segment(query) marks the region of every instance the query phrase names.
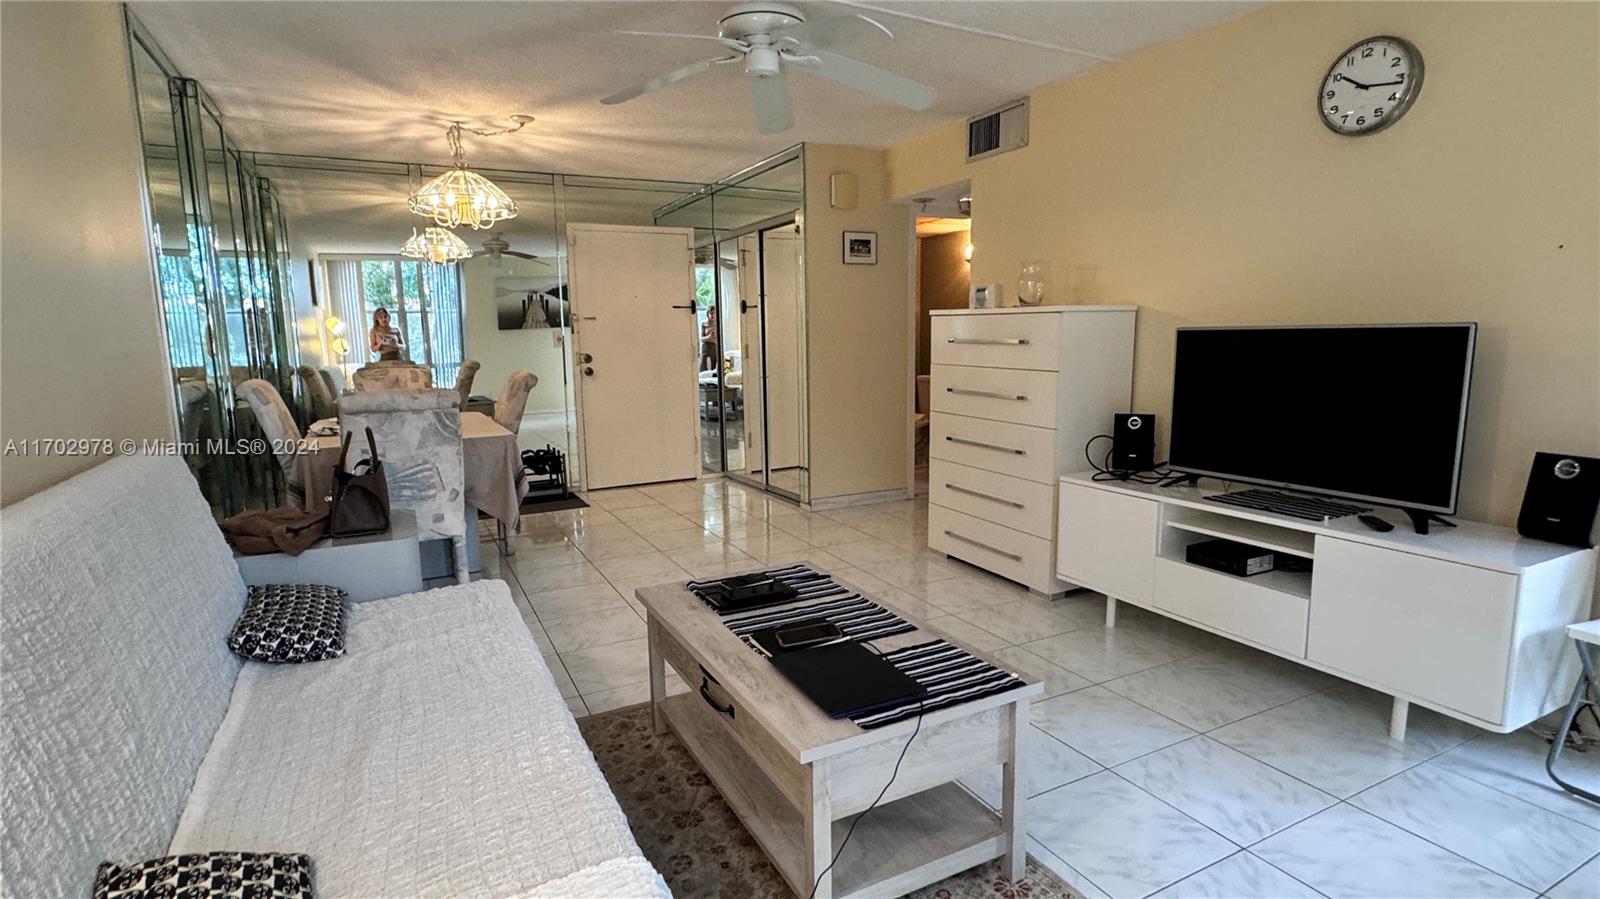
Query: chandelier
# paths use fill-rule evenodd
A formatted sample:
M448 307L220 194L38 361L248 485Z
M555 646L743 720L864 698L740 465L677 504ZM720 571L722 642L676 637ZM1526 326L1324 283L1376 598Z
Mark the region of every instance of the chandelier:
M473 253L470 247L455 234L441 227L429 226L419 234L414 227L412 236L403 243L400 249L401 255L410 258L425 260L432 263L447 264L471 257Z
M409 196L408 206L413 213L432 218L435 223L444 227L470 226L475 229L487 229L499 221L517 216L517 205L508 195L490 180L466 167L464 150L461 139L465 129L479 136L493 136L517 131L533 120L533 116L511 116L516 125L511 128L489 131L463 128L460 122L452 123L447 131L454 167L431 180Z

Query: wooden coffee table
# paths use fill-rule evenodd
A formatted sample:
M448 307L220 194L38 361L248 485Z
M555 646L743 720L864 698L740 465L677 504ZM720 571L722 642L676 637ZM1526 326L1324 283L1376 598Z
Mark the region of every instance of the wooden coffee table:
M854 817L869 807L884 789L917 723L914 718L868 731L846 720L830 719L762 657L745 645L711 609L678 582L637 589L636 596L647 610L650 684L656 732L675 731L799 898L896 897L991 859L1002 858L1005 872L1020 880L1025 869L1024 788L1021 753L1030 700L1043 691L1037 679L1025 678L1022 687L926 714L890 786L876 808L860 822L833 868L824 876ZM953 781L998 766L1003 768L1003 806L998 815ZM872 642L886 652L943 636L922 629ZM665 667L670 664L691 688L687 694L666 696Z

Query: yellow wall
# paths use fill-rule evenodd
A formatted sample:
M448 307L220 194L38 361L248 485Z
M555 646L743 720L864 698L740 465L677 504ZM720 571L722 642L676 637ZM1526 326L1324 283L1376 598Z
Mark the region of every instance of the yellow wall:
M3 307L0 317L0 443L41 438L173 438L172 401L155 298L150 244L145 231L140 158L128 55L120 5L107 3L0 3L0 56L3 60L0 126L0 182L4 190L0 221ZM104 455L26 457L10 454L0 464L0 504L10 504L107 459Z
M1030 146L969 165L961 159L965 125L955 123L905 141L888 151L891 197L971 178L974 201L974 279L1014 284L1021 259L1046 259L1055 273L1047 303L1139 303L1134 406L1166 417L1170 404L1174 326L1193 324L1430 321L1473 320L1481 324L1459 511L1466 518L1513 523L1534 450L1600 455L1600 28L1600 4L1284 3L1039 90L1032 97ZM1394 33L1417 43L1427 66L1420 98L1404 119L1375 136L1343 138L1323 127L1314 108L1315 91L1332 57L1358 38ZM1403 378L1404 359L1320 360L1323 365L1386 365Z
M883 150L809 144L805 145L805 255L810 490L811 500L907 488L908 458L911 219L908 205L887 205L885 155ZM878 232L878 265L844 265L841 236L845 230ZM837 210L829 208L829 177L836 172L854 172L860 189L855 210Z

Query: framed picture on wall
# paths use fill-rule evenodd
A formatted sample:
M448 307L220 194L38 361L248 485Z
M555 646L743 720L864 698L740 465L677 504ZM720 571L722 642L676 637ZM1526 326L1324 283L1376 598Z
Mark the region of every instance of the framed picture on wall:
M848 264L856 264L873 265L877 263L877 254L878 236L876 232L844 231L843 236L843 263Z

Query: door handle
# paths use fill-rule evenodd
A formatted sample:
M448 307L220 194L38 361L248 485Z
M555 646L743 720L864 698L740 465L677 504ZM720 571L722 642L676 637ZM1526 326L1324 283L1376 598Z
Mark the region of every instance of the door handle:
M592 355L587 353L581 353L580 358L581 362L586 364L594 362Z
M1024 504L961 486L946 482L944 486L950 490L999 503L1017 509L1025 509Z
M1026 401L1028 396L966 388L946 387L947 393L958 395L962 395L1020 401Z
M592 366L585 366L583 369L583 374L586 376L593 376L594 370Z
M1020 562L1024 558L1020 555L1011 553L977 540L946 529L943 532L945 536L974 545L1015 561Z
M696 309L695 304L673 304L670 308L679 309L685 309L693 311Z
M1003 446L969 439L946 435L945 439L950 442L1009 453L1017 455L1025 455L1026 451L1022 449Z
M952 344L979 345L1002 345L1023 346L1028 345L1032 342L1026 338L960 338L952 337L947 339L947 343Z
M759 308L759 304L751 304L741 298L740 303L740 308L741 314L747 314L750 310Z

